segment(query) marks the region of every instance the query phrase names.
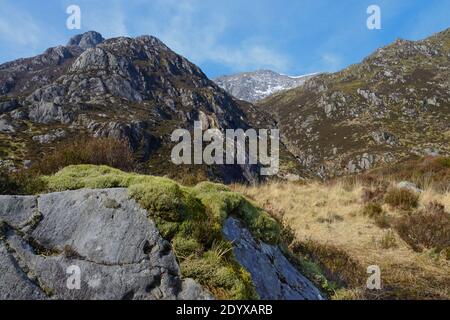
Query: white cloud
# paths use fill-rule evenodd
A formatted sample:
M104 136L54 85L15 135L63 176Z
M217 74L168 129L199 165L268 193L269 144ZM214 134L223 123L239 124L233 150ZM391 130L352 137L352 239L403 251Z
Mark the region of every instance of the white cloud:
M117 1L109 1L107 5L103 6L96 6L88 7L85 9L81 8L82 26L83 31L94 30L101 33L105 37L129 36L129 33L126 24L126 9L122 6L123 2Z
M323 53L321 57L321 63L323 66L323 70L334 71L336 71L342 68L342 61L341 57L335 54L331 53Z
M238 44L226 44L224 36L231 23L224 14L211 10L207 16L200 13L203 3L196 0L175 1L171 0L159 0L157 13L164 13L156 18L140 22L142 25L141 29L147 30L159 38L175 51L185 56L197 64L212 62L224 65L233 71L244 70L250 70L258 68L268 68L283 72L288 70L290 63L288 57L279 53L267 46L260 40L248 39Z
M26 12L23 12L3 3L1 4L0 11L0 41L3 42L21 46L28 46L34 49L40 42L41 29L34 20L31 15Z

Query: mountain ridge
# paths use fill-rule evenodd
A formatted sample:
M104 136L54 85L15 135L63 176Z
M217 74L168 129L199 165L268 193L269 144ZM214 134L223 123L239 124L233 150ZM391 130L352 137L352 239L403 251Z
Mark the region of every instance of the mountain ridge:
M422 40L416 41L398 40L391 44L377 50L361 62L336 73L320 75L306 82L302 87L275 94L257 104L265 110L273 115L279 124L284 142L290 151L298 158L301 163L321 177L357 173L379 165L395 162L412 157L438 154L447 155L450 151L448 147L450 115L450 28Z

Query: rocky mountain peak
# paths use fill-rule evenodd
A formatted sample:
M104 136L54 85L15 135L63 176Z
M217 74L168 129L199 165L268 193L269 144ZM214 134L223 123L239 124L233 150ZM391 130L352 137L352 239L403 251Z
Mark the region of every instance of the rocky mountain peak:
M77 35L71 38L67 44L67 46L78 46L84 50L91 48L93 48L99 44L105 41L105 40L101 34L95 31L89 31L82 34Z
M259 70L252 72L247 72L226 76L220 77L214 80L218 85L232 95L239 99L250 102L256 102L265 98L277 92L298 87L304 84L306 80L311 78L315 75L310 75L294 77L280 74L271 70Z

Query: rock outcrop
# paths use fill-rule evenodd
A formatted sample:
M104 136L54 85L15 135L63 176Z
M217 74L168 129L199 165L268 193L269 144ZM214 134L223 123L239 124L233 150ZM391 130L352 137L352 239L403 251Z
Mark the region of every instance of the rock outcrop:
M248 230L244 227L240 221L231 217L226 220L224 227L224 234L228 240L233 242L235 255L238 262L246 268L251 275L257 291L261 299L280 300L321 300L323 298L319 290L292 265L277 246L272 246L260 241L256 241Z
M26 197L0 196L0 220L2 220L2 230L0 244L0 299L194 299L211 299L211 295L191 279L182 279L178 265L169 243L162 239L153 222L147 218L146 211L141 209L134 201L129 199L127 189L110 189L106 190L85 190L48 194L37 197L31 196ZM80 289L70 287L71 273L80 271Z
M0 196L0 288L0 299L71 299L94 300L117 299L213 299L212 295L194 280L184 278L170 243L163 239L152 219L135 201L130 199L126 188L96 190L86 189L53 193L37 196ZM233 242L235 258L250 274L257 292L261 299L311 300L322 299L320 292L287 260L279 248L255 239L239 220L229 217L223 227L224 236Z

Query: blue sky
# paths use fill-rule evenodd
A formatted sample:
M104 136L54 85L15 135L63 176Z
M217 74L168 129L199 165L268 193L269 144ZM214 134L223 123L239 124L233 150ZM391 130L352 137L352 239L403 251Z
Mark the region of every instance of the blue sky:
M90 30L100 31L105 37L151 34L158 37L174 50L200 66L207 75L212 78L220 75L266 68L292 75L338 70L360 61L376 49L400 38L417 40L450 27L450 0L231 0L69 0L50 0L46 1L24 0L0 0L0 62L39 54L48 47L66 43L72 35ZM67 30L66 25L66 8L73 4L81 7L81 30ZM367 7L373 4L381 6L382 30L367 30Z

